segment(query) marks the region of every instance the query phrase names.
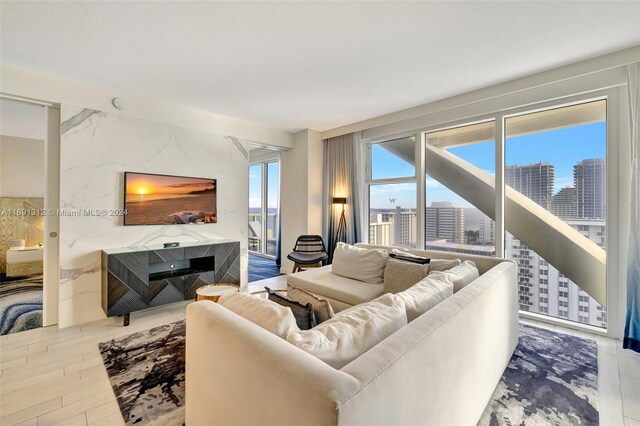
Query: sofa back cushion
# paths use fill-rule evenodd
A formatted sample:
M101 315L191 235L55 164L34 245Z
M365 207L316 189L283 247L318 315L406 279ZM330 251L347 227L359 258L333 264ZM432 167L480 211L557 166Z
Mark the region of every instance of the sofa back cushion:
M443 301L448 297L453 295L454 281L453 276L445 272L435 271L405 291L396 294L396 296L402 299L405 305L408 322L412 321Z
M384 276L384 293L398 293L409 288L427 276L430 271L430 264L420 264L394 259L390 257L387 261Z
M377 249L367 249L355 247L341 242L338 243L333 255L332 269L332 273L341 276L372 284L381 284L384 280L384 272L386 265L388 254L387 250Z
M454 284L453 291L454 293L460 290L473 281L479 277L479 272L474 262L467 260L458 265L446 271L447 274L451 275Z
M223 293L219 298L217 303L261 327L280 337L284 338L291 333L299 330L297 326L296 320L290 308L282 306L272 301L253 296L247 293Z
M369 302L355 306L344 312L339 313L333 318L309 330L292 333L287 336L287 341L330 365L336 369L340 369L407 324L407 317L403 300L392 294L386 294Z

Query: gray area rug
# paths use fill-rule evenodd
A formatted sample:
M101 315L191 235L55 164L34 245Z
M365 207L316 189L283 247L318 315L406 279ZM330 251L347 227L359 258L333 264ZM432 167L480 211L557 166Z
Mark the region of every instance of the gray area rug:
M595 341L523 325L521 323L519 343L495 391L478 424L483 425L528 425L599 425L599 416L597 405L597 383L598 371Z
M113 389L126 425L148 425L152 424L172 426L184 424L185 378L185 320L157 327L147 331L135 333L125 337L100 344L99 348Z
M42 327L43 295L43 275L26 277L10 278L0 275L0 335L5 335Z
M521 325L519 344L478 425L521 425L597 425L599 418L597 408L597 372L596 345L593 341L532 327ZM127 424L158 424L170 426L184 424L185 365L184 361L185 343L185 321L180 321L100 344L100 350L123 416Z

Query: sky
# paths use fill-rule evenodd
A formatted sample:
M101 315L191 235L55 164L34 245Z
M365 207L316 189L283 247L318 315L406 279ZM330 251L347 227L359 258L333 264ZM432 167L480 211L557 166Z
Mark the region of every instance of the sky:
M249 166L249 208L261 208L261 203L262 167L262 163ZM268 208L277 208L278 203L279 185L279 164L276 162L267 163L268 171L267 187L268 197Z
M212 180L208 179L190 178L169 176L133 173L127 173L126 179L127 181L126 190L127 194L143 195L164 194L186 194L192 191L201 190L212 187Z
M566 186L573 186L573 166L583 159L598 158L606 158L606 122L596 123L514 137L507 137L505 155L506 165L523 165L545 161L553 165L555 170L555 179L554 194ZM370 204L372 208L391 208L399 205L404 208L416 208L416 186L414 182L390 185L376 185L371 187ZM383 149L372 149L372 174L374 178L402 177L413 176L415 171L412 165ZM495 143L492 141L483 143L447 149L451 153L458 156L479 168L493 174L495 167ZM451 201L456 207L472 207L471 205L435 180L427 176L427 205L434 201Z

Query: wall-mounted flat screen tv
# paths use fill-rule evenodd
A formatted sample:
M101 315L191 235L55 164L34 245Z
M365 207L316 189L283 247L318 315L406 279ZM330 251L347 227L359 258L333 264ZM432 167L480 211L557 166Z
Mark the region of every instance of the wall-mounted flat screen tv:
M124 225L154 225L177 224L200 224L217 222L217 183L215 179L186 177L129 172L124 172L125 197L124 204L126 212L124 219Z

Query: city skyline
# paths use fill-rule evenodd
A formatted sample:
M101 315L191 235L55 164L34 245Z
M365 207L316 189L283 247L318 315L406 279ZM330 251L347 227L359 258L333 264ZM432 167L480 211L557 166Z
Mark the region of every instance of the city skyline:
M506 138L505 166L520 166L547 161L555 167L555 174L553 196L563 188L573 186L573 166L584 159L606 158L606 122L602 121L594 123ZM401 183L384 185L371 185L370 200L370 208L393 208L397 205L407 208L416 208L416 183ZM495 141L486 141L470 145L448 148L447 151L493 175L495 168ZM389 177L399 177L414 176L414 166L387 151L381 150L372 150L372 163L377 175ZM427 189L426 193L427 207L433 201L449 201L457 207L473 207L472 205L431 177L426 176ZM395 199L394 204L388 199Z

